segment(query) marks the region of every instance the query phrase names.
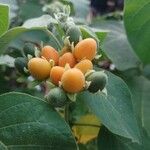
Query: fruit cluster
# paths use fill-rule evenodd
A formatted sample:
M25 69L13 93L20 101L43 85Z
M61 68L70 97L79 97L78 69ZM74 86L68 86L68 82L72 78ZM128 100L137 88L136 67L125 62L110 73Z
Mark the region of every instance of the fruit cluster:
M29 51L29 47L25 46L24 49L24 55L28 56L31 55L30 59L27 59L27 57L17 58L15 62L15 65L18 70L19 71L23 73L24 72L30 74L37 80L41 81L50 79L51 83L55 84L55 88L51 89L49 93L46 96L47 101L53 105L54 106L60 107L64 105L66 103L67 99L66 93L70 93L72 94L77 93L85 89L87 89L91 92L96 92L99 90L103 90L105 86L107 81L107 77L105 73L101 71L97 72L93 70L93 65L92 60L95 58L97 50L97 45L96 41L92 38L88 38L81 40L77 43L76 44L73 49L70 48L66 46L65 45L59 53L56 49L49 45L47 45L41 48L40 52L38 57L35 57L35 53L33 51ZM59 102L58 103L58 99L63 99L63 101Z

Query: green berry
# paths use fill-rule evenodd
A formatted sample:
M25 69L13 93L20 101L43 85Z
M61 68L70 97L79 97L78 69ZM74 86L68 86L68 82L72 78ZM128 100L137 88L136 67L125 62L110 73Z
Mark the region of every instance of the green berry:
M95 72L91 74L87 77L87 81L90 81L91 82L89 87L88 88L89 91L93 93L97 92L99 90L103 90L105 87L107 83L108 79L107 75L103 72L101 71L97 71L99 72Z
M23 51L25 55L25 56L32 55L30 56L35 56L35 45L32 43L26 43L24 46Z
M26 58L22 57L17 57L15 60L14 65L15 63L15 66L19 73L26 75L29 74L24 71L24 68L27 68L27 64L28 62Z
M67 30L66 34L67 38L68 36L69 38L70 43L74 42L75 45L79 42L80 38L82 35L80 29L76 26L72 26Z
M46 101L54 107L61 107L65 105L68 101L66 93L63 91L64 90L58 87L51 89L50 91L46 96Z

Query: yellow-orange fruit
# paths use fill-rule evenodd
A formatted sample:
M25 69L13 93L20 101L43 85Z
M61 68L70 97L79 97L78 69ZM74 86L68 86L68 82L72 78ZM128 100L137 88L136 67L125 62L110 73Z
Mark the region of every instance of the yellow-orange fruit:
M50 72L51 70L51 66L49 62L45 59L39 58L33 58L29 60L28 65L28 69L31 74L35 79L39 80L43 80L49 77Z
M54 60L56 66L58 64L59 56L59 54L53 47L49 46L45 46L43 48L42 47L41 56L45 58L49 61L50 59Z
M63 89L68 92L71 93L75 93L79 92L84 88L85 84L85 79L84 75L79 69L73 68L71 69L70 69L64 72L64 74L62 76L61 80Z
M93 65L91 61L87 59L85 59L81 61L75 65L75 69L76 68L82 71L83 74L85 74L88 70L92 70L93 69Z
M50 74L50 78L53 84L54 83L56 85L60 84L59 83L60 80L61 82L61 78L65 70L63 67L58 66L54 66L51 70Z
M76 61L72 53L70 52L68 52L66 53L59 58L59 66L65 67L66 64L69 64L71 68L75 66L76 62Z
M95 40L91 38L86 38L88 39L85 39L79 42L75 47L74 52L73 52L75 57L77 60L78 61L79 61L85 58L91 60L93 60L94 56L95 58L97 48L97 44Z

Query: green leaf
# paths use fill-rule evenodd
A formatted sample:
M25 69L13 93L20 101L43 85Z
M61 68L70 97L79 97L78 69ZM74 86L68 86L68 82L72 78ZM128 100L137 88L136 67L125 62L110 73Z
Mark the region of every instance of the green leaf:
M134 50L138 55L143 62L143 63L147 64L150 63L150 53L149 51L150 47L149 43L150 35L150 17L149 13L150 7L150 1L148 0L126 0L125 3L124 20L126 30L128 37L129 40Z
M21 50L23 47L25 42L31 42L40 44L42 40L44 43L45 44L49 44L55 48L57 49L61 49L60 43L58 41L52 33L50 32L45 28L32 28L28 29L23 27L18 27L11 29L0 38L0 54L4 53L6 48L10 47L14 48L19 49Z
M141 99L142 93L142 86L141 86L143 83L144 78L141 76L139 77L135 76L134 78L130 79L126 79L126 81L129 87L132 94L132 99L133 107L136 117L137 118L140 125L141 125L141 120L142 116L141 112L142 112L141 108L142 102L142 97Z
M98 31L100 30L94 32L96 33L98 40L99 38L100 44L102 44L106 37L108 32L104 30L102 30Z
M46 149L58 150L62 149L67 150L73 149L71 150L76 150L76 144L74 139L72 136L71 131L69 127L56 111L49 106L46 102L41 99L25 94L17 93L14 92L10 93L4 94L0 96L0 138L2 142L6 145L8 149L14 150L19 149L32 149L30 150L37 149L35 150Z
M150 80L150 64L149 64L145 66L144 65L143 74L145 76Z
M42 14L43 16L42 7L43 6L41 2L36 0L25 0L23 3L21 0L20 11L19 15L20 17L23 21L31 18L40 17Z
M150 118L149 116L150 112L150 108L149 110L150 106L150 98L149 100L150 96L150 91L149 93L150 87L150 82L148 79L147 81L145 80L146 81L144 87L143 85L142 97L143 95L142 108L142 118L143 122L142 122L144 127L150 136Z
M93 30L89 27L85 25L81 25L83 26L79 26L82 33L82 35L83 39L88 38L90 37L95 39L98 40L97 36Z
M8 150L6 146L0 141L0 149L3 150Z
M131 98L131 95L127 86L120 78L108 72L107 71L108 77L107 92L107 96L101 92L94 93L94 94L87 91L82 92L82 93L77 96L77 100L84 101L86 105L90 108L93 113L97 115L103 124L112 132L121 136L132 139L132 141L136 142L140 142L140 135L135 117L133 113Z
M0 4L0 36L5 32L8 30L9 22L9 7L6 5L4 5Z
M140 126L143 126L146 130L149 135L150 135L150 116L149 118L150 111L149 106L150 108L150 100L149 102L150 95L150 91L149 93L150 87L150 81L146 78L143 76L135 76L133 79L127 80L127 82L131 90L132 94L132 100L134 108L135 113L138 119Z
M122 71L133 68L139 68L139 67L141 63L139 59L133 50L128 41L125 33L123 23L121 22L113 21L109 21L95 20L91 26L100 29L106 30L108 31L107 36L101 46L103 51L105 52L108 57L115 65L115 66L117 69Z
M75 14L74 18L76 22L80 22L85 23L86 21L86 19L90 11L89 2L88 0L70 0L73 4L75 12Z
M18 6L17 0L0 0L0 3L4 4L9 6L9 19L12 23L14 20L13 19L17 16L19 7Z
M133 143L128 139L118 136L112 133L106 128L103 126L102 126L99 133L98 140L98 150L104 150L102 149L109 150L148 150L150 145L149 144L148 140L150 140L149 137L148 138L146 134L143 134L142 139L142 144Z
M118 137L114 134L109 131L108 129L103 126L102 125L98 138L98 148L99 150L103 149L108 150L128 150L126 146L122 143L121 139L122 138L118 136ZM125 142L127 146L130 141L128 140L127 140Z
M23 27L29 28L34 27L47 27L47 25L49 25L51 23L57 23L57 21L49 15L42 15L42 16L37 18L29 19L28 20L24 22Z

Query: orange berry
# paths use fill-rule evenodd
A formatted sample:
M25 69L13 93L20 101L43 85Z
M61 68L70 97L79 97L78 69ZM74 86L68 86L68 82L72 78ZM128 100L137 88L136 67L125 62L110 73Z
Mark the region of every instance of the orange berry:
M88 70L92 70L93 69L93 65L91 61L87 59L85 59L81 61L75 65L75 69L76 68L82 71L83 74L85 74Z
M79 92L84 88L85 83L85 79L84 75L79 69L73 68L71 69L70 69L64 72L63 76L62 74L61 83L62 81L62 86L64 89L66 91L70 93L74 93Z
M51 70L50 74L50 78L53 84L54 83L56 85L60 84L59 83L60 80L61 82L61 78L65 70L63 67L58 66L54 66Z
M55 63L56 66L58 63L59 58L59 54L53 47L49 46L45 46L42 48L41 55L41 56L45 57L48 61L51 59L53 59Z
M35 79L39 80L43 80L47 78L48 78L49 75L51 70L51 66L49 62L45 59L39 58L33 58L29 60L28 65L28 69L31 74Z
M59 58L59 66L65 67L66 64L69 64L71 68L75 66L76 62L76 61L72 53L70 52L68 52L66 53Z
M78 61L79 61L85 58L91 60L93 60L96 54L97 46L97 44L95 40L91 38L86 38L88 39L85 39L79 42L75 47L74 52L73 52L75 57L77 60Z

